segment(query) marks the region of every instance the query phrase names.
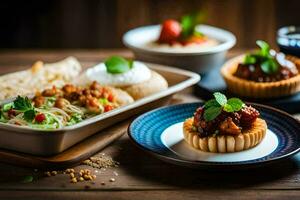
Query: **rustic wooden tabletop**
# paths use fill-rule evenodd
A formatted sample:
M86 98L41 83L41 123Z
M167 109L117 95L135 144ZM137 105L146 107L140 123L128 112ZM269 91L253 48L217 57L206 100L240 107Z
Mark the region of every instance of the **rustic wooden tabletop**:
M74 168L77 172L81 169L89 169L98 176L94 181L73 183L71 184L67 174L60 174L55 176L47 177L43 175L44 172L40 170L24 168L4 164L0 164L0 199L91 199L185 199L300 199L300 155L293 156L293 158L271 166L243 171L215 171L191 169L168 164L154 158L138 149L131 142L125 133L124 136L100 152L98 154L104 153L120 163L119 167L114 167L100 170L84 165L75 166ZM133 56L128 50L70 50L58 51L54 50L48 51L39 50L21 51L10 51L0 51L0 74L23 69L30 66L35 60L52 61L58 60L70 55L76 56L83 64L86 67L91 65L110 55L114 55ZM189 89L174 96L171 102L173 104L177 103L198 101L200 100L191 93L192 89ZM32 177L34 180L27 180L26 177ZM235 51L230 53L232 55L238 53Z

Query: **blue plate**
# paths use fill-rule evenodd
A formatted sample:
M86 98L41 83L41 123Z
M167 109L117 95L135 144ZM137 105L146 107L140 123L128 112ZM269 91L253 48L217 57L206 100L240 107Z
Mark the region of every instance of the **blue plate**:
M288 157L296 153L300 150L300 122L290 115L284 112L271 107L258 104L250 104L261 112L261 118L267 121L268 129L266 136L262 142L254 148L240 152L230 153L212 153L204 152L192 148L183 140L182 131L182 122L193 115L197 107L202 106L202 103L191 103L187 104L182 104L164 107L145 113L134 120L130 125L128 129L129 138L140 148L165 161L180 165L191 167L205 168L209 167L224 168L228 167L232 168L237 167L254 167L280 160Z

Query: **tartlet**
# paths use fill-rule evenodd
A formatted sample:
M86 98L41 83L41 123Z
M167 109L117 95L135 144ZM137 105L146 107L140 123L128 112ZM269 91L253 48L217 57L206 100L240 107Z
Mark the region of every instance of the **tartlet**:
M264 138L266 133L267 127L266 121L259 117L259 113L255 108L246 105L240 100L236 98L232 98L227 101L226 97L220 93L214 93L216 99L208 101L204 106L198 108L194 114L194 117L189 118L184 121L183 128L184 138L187 143L194 148L205 152L222 153L238 152L252 148L259 144ZM214 111L213 110L217 111L219 108L219 115L211 116ZM224 101L220 100L220 97L224 99Z
M234 58L225 63L221 69L221 73L227 85L228 90L234 94L246 97L257 98L271 98L291 95L296 93L300 91L300 59L296 57L282 54L283 53L278 53L273 50L268 50L268 53L265 55L267 60L268 58L273 63L275 63L277 70L269 71L265 72L261 69L262 63L257 61L249 64L246 60L249 60L249 56L260 56L260 52L249 54L244 54L240 56ZM243 68L247 68L245 72L243 72ZM263 56L261 60L265 59ZM264 69L268 71L268 68Z

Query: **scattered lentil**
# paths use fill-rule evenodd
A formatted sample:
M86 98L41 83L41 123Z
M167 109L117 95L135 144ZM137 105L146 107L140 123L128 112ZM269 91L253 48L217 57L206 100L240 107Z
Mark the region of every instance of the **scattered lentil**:
M76 172L73 168L69 168L63 171L48 171L44 172L45 176L54 176L58 174L69 174L71 184L72 183L74 183L86 181L92 181L94 182L90 182L91 184L95 184L94 180L98 177L94 174L93 175L89 169L82 169L78 172L79 171ZM109 156L104 153L99 154L101 155L91 157L83 162L83 164L90 166L94 168L101 169L99 170L95 170L95 173L101 173L101 171L106 171L106 168L113 167L118 167L119 163L115 161ZM115 178L110 178L109 181L112 182L116 182ZM118 176L118 173L115 171L113 172L115 176ZM101 182L101 185L105 185L105 182ZM87 189L91 186L85 186L86 190ZM37 171L37 169L34 170Z
M52 171L51 174L53 176L57 175L57 171Z
M74 178L75 177L74 173L70 173L70 178Z
M114 175L117 176L118 176L118 173L115 171L113 171Z
M71 183L77 183L77 178L75 177L71 179Z
M103 169L110 167L116 167L120 164L119 163L115 161L109 156L105 155L105 153L101 153L100 155L91 157L83 162L83 164L90 166L94 168Z
M44 173L45 175L49 177L52 176L50 172L48 171Z
M115 178L110 178L109 182L110 181L111 182L115 182Z

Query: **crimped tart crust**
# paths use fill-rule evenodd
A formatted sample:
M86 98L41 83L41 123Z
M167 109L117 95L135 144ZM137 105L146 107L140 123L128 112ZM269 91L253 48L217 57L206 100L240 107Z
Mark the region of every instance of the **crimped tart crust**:
M197 132L193 131L192 132L193 118L187 118L183 125L184 139L194 148L201 150L201 151L218 153L235 152L241 151L252 148L261 142L265 136L267 128L267 124L266 124L265 120L261 119L262 118L257 118L250 129L244 131L240 134L235 136L227 135L221 135L211 136L200 138Z
M296 93L300 91L300 74L297 75L289 79L273 82L261 83L247 80L237 77L233 75L237 68L239 63L243 61L245 55L241 55L232 59L225 63L221 69L221 73L227 85L229 91L235 94L246 97L261 98L270 98L274 97L287 96ZM296 57L292 56L287 56L286 58L295 63L295 64L300 72L300 59Z

